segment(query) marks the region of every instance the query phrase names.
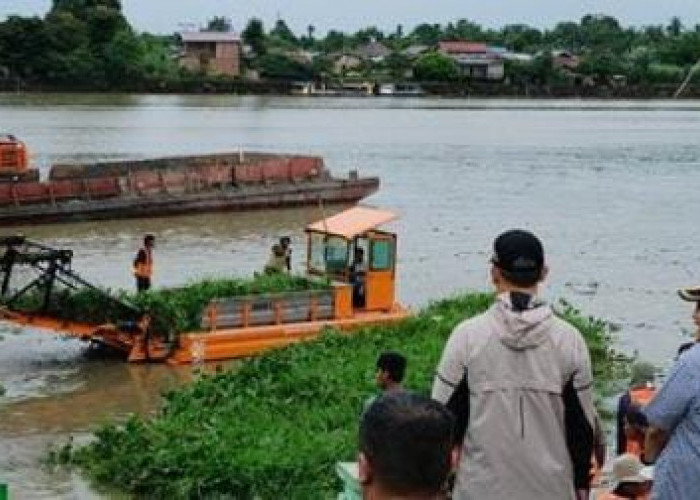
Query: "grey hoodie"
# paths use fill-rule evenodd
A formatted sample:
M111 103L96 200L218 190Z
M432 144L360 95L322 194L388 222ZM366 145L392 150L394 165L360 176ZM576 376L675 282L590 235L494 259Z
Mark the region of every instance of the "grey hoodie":
M591 457L595 416L592 398L592 377L587 346L577 330L554 315L549 306L532 300L524 310L514 307L511 294L502 294L487 312L460 324L453 332L443 352L433 387L433 398L447 405L457 416L463 449L453 498L469 500L565 500L575 498L575 488L587 488L587 475Z

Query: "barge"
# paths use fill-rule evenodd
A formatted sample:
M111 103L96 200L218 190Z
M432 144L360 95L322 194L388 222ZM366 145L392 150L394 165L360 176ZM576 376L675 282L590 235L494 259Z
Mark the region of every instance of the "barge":
M360 177L354 170L345 178L333 177L321 157L238 151L233 153L170 157L129 161L102 162L89 164L59 164L51 166L47 180L39 180L37 171L28 167L26 149L21 141L6 135L0 143L0 226L177 215L224 211L242 211L318 204L355 203L377 191L380 179L373 177Z

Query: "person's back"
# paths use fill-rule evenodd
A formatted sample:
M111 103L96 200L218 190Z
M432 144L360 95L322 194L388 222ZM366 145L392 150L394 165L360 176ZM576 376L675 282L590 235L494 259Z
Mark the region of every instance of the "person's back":
M592 406L591 390L592 382L587 347L578 331L554 315L550 307L536 301L532 295L516 291L504 292L497 286L500 292L494 305L485 313L459 325L452 334L444 350L433 388L433 397L444 403L456 414L459 426L464 429L463 450L453 498L471 500L511 499L526 500L565 500L575 498L575 488L587 489L593 445L593 425L595 413Z
M696 499L700 490L700 345L695 345L681 356L656 396L644 410L650 425L650 430L647 435L647 448L644 458L653 460L659 454L655 470L653 498L680 500Z
M565 436L565 398L572 396L566 388L573 380L577 367L584 363L580 335L572 327L553 316L549 307L543 306L518 314L513 312L506 297L499 297L497 302L487 313L461 324L449 342L463 352L464 366L469 372L469 422L464 441L463 455L459 475L465 480L458 483L458 498L479 499L499 498L538 499L571 499L574 492L572 463ZM440 365L439 374L445 374L451 368Z

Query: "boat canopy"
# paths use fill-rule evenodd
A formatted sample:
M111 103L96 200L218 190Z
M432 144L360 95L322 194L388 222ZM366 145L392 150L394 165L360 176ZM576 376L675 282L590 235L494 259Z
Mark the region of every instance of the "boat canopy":
M350 240L369 231L398 218L398 215L391 211L364 206L356 206L340 213L309 225L305 230L339 236Z

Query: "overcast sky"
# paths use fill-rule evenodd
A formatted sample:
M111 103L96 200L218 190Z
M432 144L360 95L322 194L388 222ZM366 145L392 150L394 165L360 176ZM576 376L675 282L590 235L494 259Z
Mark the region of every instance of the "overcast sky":
M260 17L268 25L279 17L284 18L295 32L305 32L308 25L314 25L320 34L331 28L349 31L372 25L391 30L401 23L407 31L421 22L442 23L461 18L467 18L493 28L512 23L525 23L540 27L550 27L560 20L577 20L587 13L604 13L615 16L625 25L666 24L672 16L678 15L686 26L700 25L700 0L419 0L163 0L121 0L129 22L138 30L156 33L169 33L182 29L183 23L193 23L196 27L205 23L207 19L217 15L231 18L236 30L241 30L248 18L255 16ZM0 0L0 20L11 14L44 16L52 0Z

